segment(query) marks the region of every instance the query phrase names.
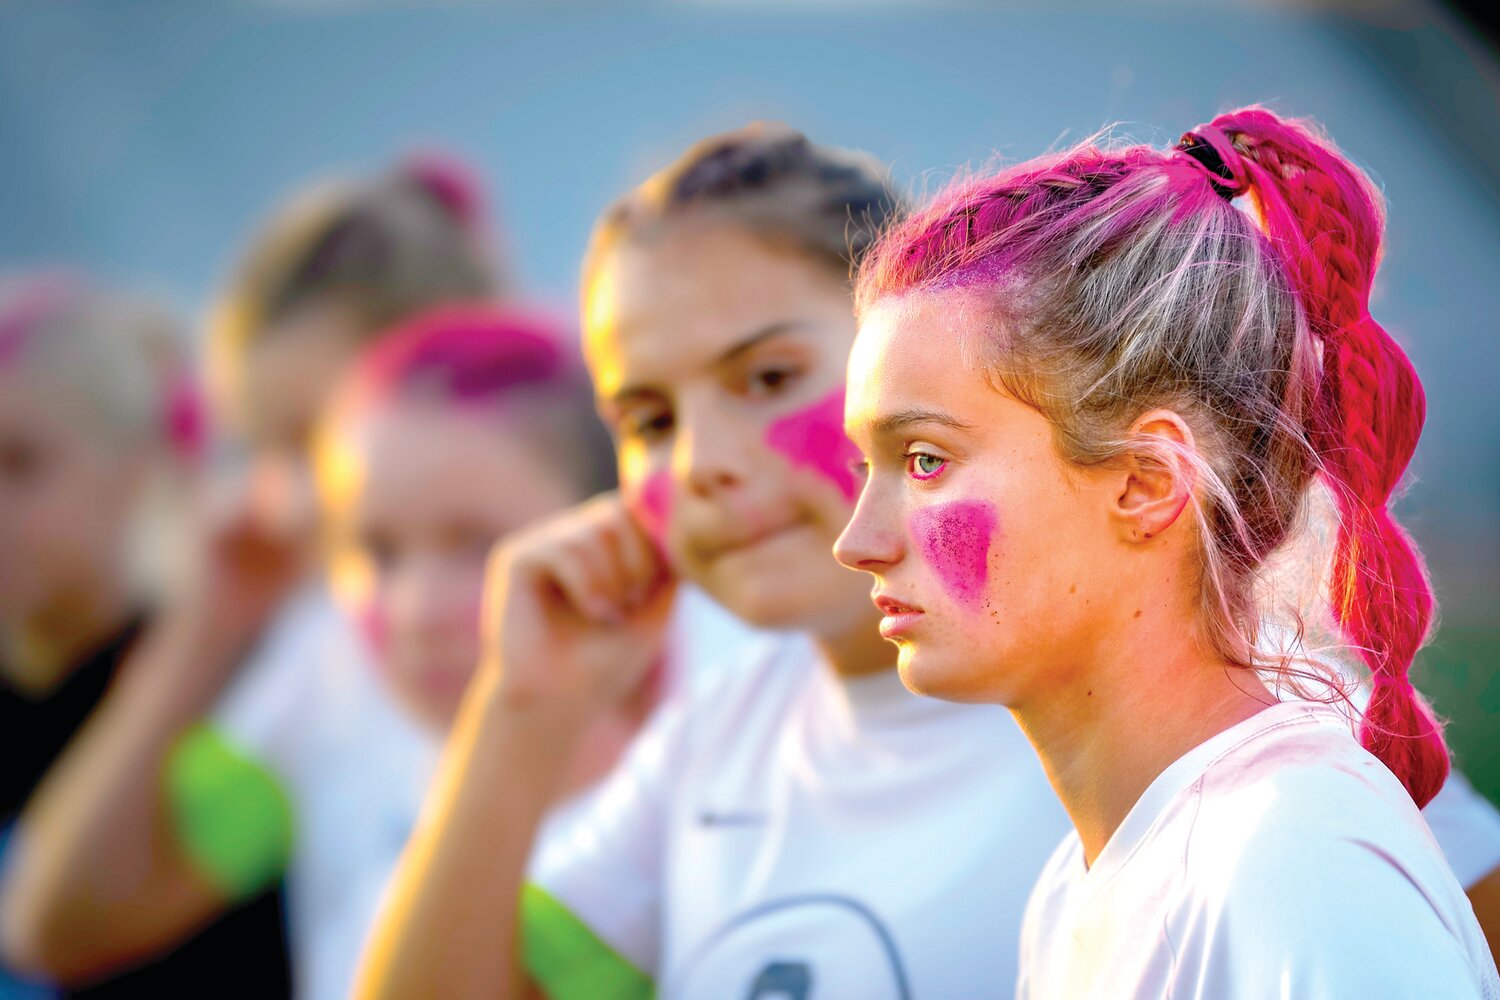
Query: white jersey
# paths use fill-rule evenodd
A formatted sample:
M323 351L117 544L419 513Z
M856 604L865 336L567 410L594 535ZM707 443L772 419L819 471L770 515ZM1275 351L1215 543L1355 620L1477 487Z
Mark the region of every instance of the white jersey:
M843 1000L1004 998L1012 991L1023 902L1042 864L1069 824L1034 754L1005 709L928 700L907 692L894 671L843 681L832 675L803 636L763 636L738 667L724 672L657 720L589 811L540 855L531 877L553 902L550 918L526 914L524 935L566 937L552 924L582 924L612 956L629 963L665 998L753 998ZM586 958L553 956L566 969ZM602 995L586 986L569 995Z
M1027 906L1018 994L1028 1000L1154 997L1207 1000L1401 997L1500 998L1495 966L1470 904L1405 790L1385 766L1356 743L1342 714L1321 706L1290 702L1273 706L1210 739L1169 766L1144 793L1090 868L1086 868L1077 834L1069 834L1048 863Z
M294 838L286 870L287 917L295 996L314 1000L347 997L362 944L390 876L418 816L441 747L438 739L397 708L382 689L356 634L320 588L295 598L216 714L215 725L237 749L251 756L278 782L291 806Z
M1441 790L1423 810L1423 815L1460 884L1468 889L1500 868L1500 809L1478 793L1460 772L1453 770ZM1344 716L1351 733L1357 736L1360 719L1368 704L1372 689L1367 676L1361 681L1362 667L1348 650L1337 645L1312 657L1349 692L1347 703L1333 686L1311 682L1312 693ZM1308 657L1299 631L1267 621L1261 631L1267 650ZM1284 701L1301 700L1301 696L1270 670L1262 675L1268 689Z
M233 746L271 774L291 806L294 839L286 868L286 895L295 994L306 1000L341 1000L348 995L361 950L393 871L418 818L441 752L441 739L401 710L389 697L357 635L323 588L311 585L286 604L258 651L215 712L214 726ZM683 664L706 661L749 635L746 629L693 588L682 588L669 631L666 702L673 701L691 680ZM555 826L588 801L582 796L554 811L537 842L545 845Z

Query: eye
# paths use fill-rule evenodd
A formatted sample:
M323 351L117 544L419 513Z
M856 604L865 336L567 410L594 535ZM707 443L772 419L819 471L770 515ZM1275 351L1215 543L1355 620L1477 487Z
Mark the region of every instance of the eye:
M484 559L499 538L505 535L505 530L495 530L479 524L458 524L449 527L445 533L445 542L450 551L464 559Z
M358 546L365 556L377 571L382 572L390 570L399 558L398 548L394 541L384 533L369 531L362 534L358 540Z
M6 441L0 448L0 476L16 484L27 483L39 477L45 466L46 462L41 450L27 443L16 441Z
M907 452L904 457L907 461L909 474L916 479L923 480L932 479L942 472L946 466L947 460L931 453L915 450Z
M626 433L630 436L649 442L658 440L669 434L675 424L673 414L667 410L650 410L626 415L622 422Z
M767 367L750 373L747 383L747 391L754 396L774 396L786 390L795 380L801 372L785 367Z

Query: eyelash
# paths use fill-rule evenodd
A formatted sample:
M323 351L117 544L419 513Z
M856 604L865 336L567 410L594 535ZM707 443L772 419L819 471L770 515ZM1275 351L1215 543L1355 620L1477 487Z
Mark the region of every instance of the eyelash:
M751 394L773 396L785 391L794 383L802 372L792 367L769 367L752 373L747 380L747 389ZM774 379L774 381L767 383L766 379Z
M948 460L929 452L914 450L907 450L902 456L906 463L907 473L911 478L921 481L929 481L942 474L946 469ZM919 471L916 465L917 458L929 458L941 463L936 470L926 473Z
M654 441L664 436L671 428L673 421L672 413L667 412L651 414L639 419L630 419L625 422L625 431L629 436L639 438L646 441Z

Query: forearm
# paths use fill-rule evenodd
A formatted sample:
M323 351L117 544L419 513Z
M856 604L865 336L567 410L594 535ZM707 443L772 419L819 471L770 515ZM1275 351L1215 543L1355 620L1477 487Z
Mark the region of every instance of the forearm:
M219 646L189 619L167 620L149 632L124 668L118 682L51 771L23 814L1 899L6 955L17 963L65 980L85 977L170 942L218 906L213 889L184 872L163 788L166 762L180 734L203 717L226 683L237 651Z
M1500 867L1490 872L1479 881L1468 887L1467 894L1489 945L1492 954L1500 963Z
M367 944L355 994L365 1000L425 995L519 998L530 994L520 963L518 909L526 868L540 822L565 781L581 727L575 714L514 705L484 676L476 681L457 720L424 813L393 880L391 894Z

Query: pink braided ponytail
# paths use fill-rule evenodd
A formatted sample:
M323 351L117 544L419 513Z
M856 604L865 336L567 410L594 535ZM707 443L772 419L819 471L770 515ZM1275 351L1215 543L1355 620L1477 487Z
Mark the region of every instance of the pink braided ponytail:
M1360 729L1361 742L1399 777L1418 805L1425 805L1440 790L1449 770L1449 758L1439 722L1408 680L1408 671L1432 624L1434 599L1419 552L1389 511L1389 502L1415 450L1425 418L1425 392L1408 357L1369 312L1369 295L1379 257L1383 221L1382 200L1366 176L1351 164L1309 123L1281 119L1264 109L1251 108L1216 117L1211 127L1233 144L1214 144L1238 161L1260 210L1264 229L1283 258L1311 332L1323 349L1323 375L1308 434L1332 483L1340 515L1330 591L1335 619L1371 670L1374 692Z

